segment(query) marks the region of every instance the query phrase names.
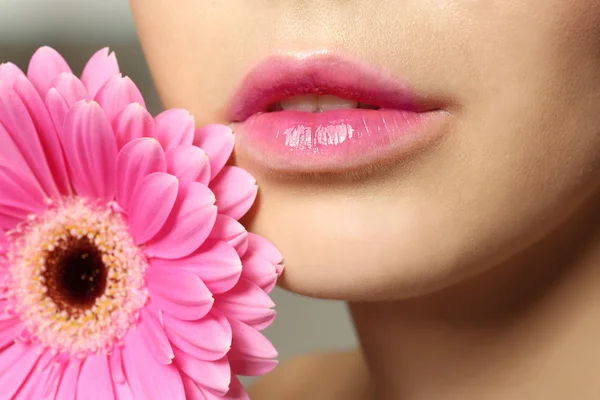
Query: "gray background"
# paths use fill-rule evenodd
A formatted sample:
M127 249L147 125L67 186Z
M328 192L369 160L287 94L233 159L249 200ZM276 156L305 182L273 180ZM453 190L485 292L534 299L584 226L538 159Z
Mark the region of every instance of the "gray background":
M133 22L126 0L0 0L0 62L11 61L26 69L28 59L38 46L49 45L59 50L71 65L76 73L80 72L87 59L97 49L108 46L116 52L123 73L131 77L141 90L151 112L158 113L161 107L135 33ZM280 351L280 361L301 353L344 348L354 345L356 340L346 309L342 303L305 298L277 289L272 293L279 314L275 323L264 332Z

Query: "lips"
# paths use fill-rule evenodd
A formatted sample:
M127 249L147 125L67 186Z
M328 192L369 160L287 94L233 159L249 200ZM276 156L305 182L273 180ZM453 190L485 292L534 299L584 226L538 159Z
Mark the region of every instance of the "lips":
M357 168L387 160L399 159L434 139L441 130L447 115L433 100L420 96L408 88L408 85L390 75L356 61L328 53L318 53L305 56L281 55L271 57L254 67L240 84L228 107L228 117L234 124L238 154L269 169L287 172L334 172Z

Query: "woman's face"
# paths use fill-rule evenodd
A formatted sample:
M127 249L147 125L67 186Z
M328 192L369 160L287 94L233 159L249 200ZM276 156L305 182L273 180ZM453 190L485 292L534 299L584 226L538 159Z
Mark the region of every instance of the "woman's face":
M294 291L315 296L358 300L402 298L428 293L497 265L555 228L587 200L600 184L600 1L594 0L288 0L246 0L192 1L132 0L136 22L149 64L165 106L186 108L194 114L198 124L243 122L235 125L237 138L235 163L253 172L260 187L259 203L247 220L253 230L271 239L283 252L287 269L281 284ZM309 116L288 111L274 116L248 115L260 111L280 112L276 100L301 93L333 94L397 109L394 121L380 123L386 130L382 140L348 137L348 147L326 141L314 146L313 153L279 137L307 126L313 145L319 124L339 130L347 121L350 130L360 118L381 121L384 110L327 111ZM296 102L296 107L312 109L323 101L314 97ZM397 98L389 105L385 104L388 95ZM398 115L407 116L402 124L396 122Z

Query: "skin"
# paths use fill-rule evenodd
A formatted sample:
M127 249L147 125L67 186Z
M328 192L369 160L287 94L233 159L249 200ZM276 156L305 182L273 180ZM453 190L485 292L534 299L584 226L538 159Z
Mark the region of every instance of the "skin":
M592 345L599 332L600 280L594 267L600 262L600 223L597 219L600 183L600 3L594 0L437 0L373 1L196 1L132 0L135 19L155 82L166 107L182 107L192 111L199 125L215 122L228 123L224 111L232 93L249 68L277 51L294 52L324 49L349 55L391 72L419 92L440 100L449 115L448 127L440 139L420 153L359 177L318 175L294 179L260 170L239 150L234 161L254 173L260 188L260 203L246 221L251 229L271 239L285 255L286 270L280 285L302 295L349 300L362 345L360 352L347 355L357 361L341 376L370 376L358 392L371 399L532 399L597 398L600 391L586 365L599 365L600 354ZM343 383L320 381L318 373L310 385L317 392L301 395L292 383L283 387L291 398L343 398ZM260 385L282 386L280 376ZM312 364L327 367L320 355ZM288 372L298 377L298 366Z

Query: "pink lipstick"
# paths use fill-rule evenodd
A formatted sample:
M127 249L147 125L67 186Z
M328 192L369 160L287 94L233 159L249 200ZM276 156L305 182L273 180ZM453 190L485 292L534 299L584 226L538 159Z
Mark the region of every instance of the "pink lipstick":
M228 117L233 122L237 140L237 151L269 169L292 172L340 172L399 157L409 153L434 139L442 129L448 115L436 102L415 93L408 86L391 75L353 60L330 53L314 53L307 55L279 55L268 58L253 68L240 84L228 107Z

